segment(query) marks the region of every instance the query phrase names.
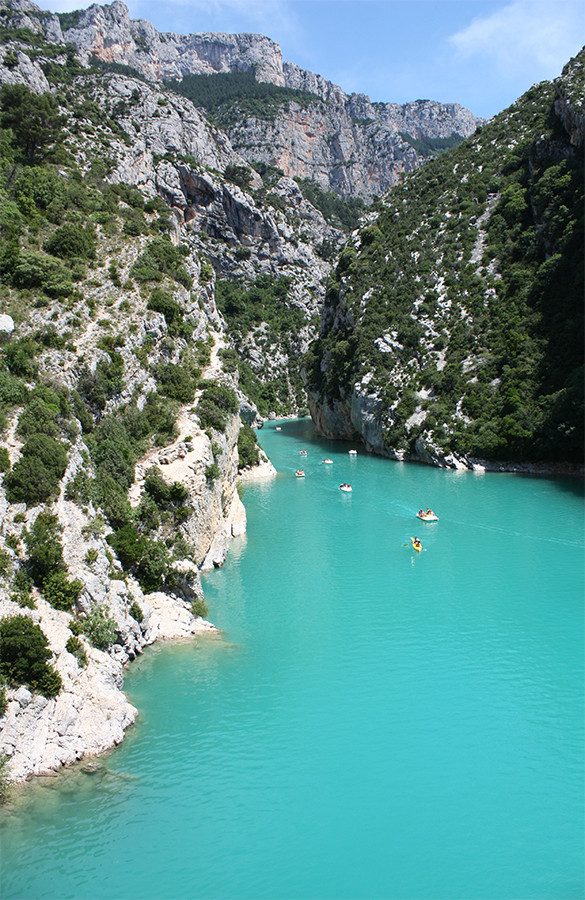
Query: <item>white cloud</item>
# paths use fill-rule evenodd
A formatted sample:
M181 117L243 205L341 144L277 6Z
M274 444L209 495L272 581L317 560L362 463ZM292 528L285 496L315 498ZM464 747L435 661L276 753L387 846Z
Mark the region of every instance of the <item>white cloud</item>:
M581 48L585 34L585 4L580 0L516 0L499 8L489 16L474 19L467 27L452 35L448 40L459 59L483 59L496 68L498 74L512 76L524 71L537 71L541 73L540 78L553 77L559 74L563 65Z

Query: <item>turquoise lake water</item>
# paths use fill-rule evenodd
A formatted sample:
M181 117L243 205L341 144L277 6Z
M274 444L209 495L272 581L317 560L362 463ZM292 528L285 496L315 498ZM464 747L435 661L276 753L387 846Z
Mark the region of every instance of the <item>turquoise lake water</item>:
M130 668L125 685L141 716L121 747L104 757L96 775L76 769L26 788L2 817L2 898L13 898L380 898L399 900L562 900L584 896L584 531L582 483L573 481L452 472L347 453L350 445L317 440L311 424L303 420L265 426L258 436L280 472L277 479L244 487L249 534L233 542L226 565L204 579L210 617L224 632L223 637L153 647ZM413 518L420 506L431 506L441 518L433 525ZM423 540L423 552L415 554L407 544L415 533ZM351 495L338 491L344 480L353 484ZM293 477L299 464L307 478Z

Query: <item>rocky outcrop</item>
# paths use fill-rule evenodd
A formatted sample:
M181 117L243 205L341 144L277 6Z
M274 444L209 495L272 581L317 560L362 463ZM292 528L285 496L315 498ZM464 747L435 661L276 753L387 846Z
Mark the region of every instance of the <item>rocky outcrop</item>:
M582 55L571 60L565 67L562 76L555 80L555 110L570 138L571 144L577 148L583 148L585 141L585 98L583 94L583 83L585 79L585 60Z
M13 24L43 33L49 42L74 44L86 66L93 60L130 66L151 82L182 78L188 74L207 74L254 70L256 80L313 94L313 101L283 103L277 114L265 119L243 114L225 128L237 153L250 161L262 160L282 169L286 176L313 179L324 189L345 196L369 200L396 184L401 177L421 164L422 157L409 140L470 136L481 121L456 103L446 104L421 99L407 104L373 103L363 94L346 94L340 87L283 59L280 47L266 36L251 34L190 34L159 33L147 20L130 20L127 8L120 0L105 6L94 4L89 9L60 18L42 11L28 0L3 0L7 16ZM181 126L177 121L178 139L169 143L168 120L177 104L170 100L168 110L147 109L148 136L153 152L193 153L208 166L215 163L203 159L202 146L206 144L208 126L201 124L201 136L190 150L180 138ZM143 135L144 117L131 116L134 127L124 126L137 141L135 167L129 174L140 176L140 139ZM156 141L156 127L164 122L165 135ZM198 116L190 109L190 120L197 122ZM35 68L35 78L42 76L42 69ZM152 117L160 114L162 122L154 122ZM16 70L8 77L20 78ZM32 72L26 79L32 84ZM224 158L229 148L222 148Z
M75 45L88 59L94 57L106 62L116 62L131 66L152 80L180 79L187 74L206 74L254 69L259 80L283 84L282 56L279 46L267 37L255 34L236 34L206 33L183 35L172 33L160 34L147 20L130 20L126 5L117 0L110 5L102 6L95 4L83 12L76 23L64 31L64 39Z

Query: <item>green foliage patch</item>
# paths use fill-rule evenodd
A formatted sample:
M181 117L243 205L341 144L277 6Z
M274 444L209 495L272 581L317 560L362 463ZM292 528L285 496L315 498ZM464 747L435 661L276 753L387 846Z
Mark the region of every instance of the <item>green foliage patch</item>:
M204 108L212 120L224 127L247 116L270 120L276 116L282 106L294 101L302 106L322 102L317 96L305 91L282 87L266 82L257 82L253 70L239 72L219 73L208 75L187 75L180 81L171 81L166 84L175 91L191 100L196 106Z
M48 663L52 656L47 639L40 626L33 623L31 619L22 614L3 618L0 622L0 674L10 684L24 684L50 698L56 696L62 688L61 676Z
M195 410L203 429L211 428L221 432L225 432L229 416L238 412L239 406L236 394L231 388L216 381L203 381L199 383L202 390Z

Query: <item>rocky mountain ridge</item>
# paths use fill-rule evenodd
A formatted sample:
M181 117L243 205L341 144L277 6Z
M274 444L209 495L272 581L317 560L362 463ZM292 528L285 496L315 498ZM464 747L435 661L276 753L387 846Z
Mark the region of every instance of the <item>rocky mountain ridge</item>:
M28 0L5 0L4 20L43 34L48 42L72 44L86 64L96 59L106 63L130 66L150 81L181 80L185 75L253 71L258 81L312 93L314 102L283 104L274 118L266 119L240 111L236 122L226 129L236 150L250 162L261 160L280 168L288 177L311 178L324 189L370 200L397 182L403 174L419 166L423 158L409 140L468 137L482 121L456 103L442 104L427 99L401 105L390 103L372 103L364 94L348 94L324 78L283 60L279 45L262 35L191 34L160 33L146 20L130 20L127 7L119 0L107 6L94 5L82 11L57 16L39 9Z

